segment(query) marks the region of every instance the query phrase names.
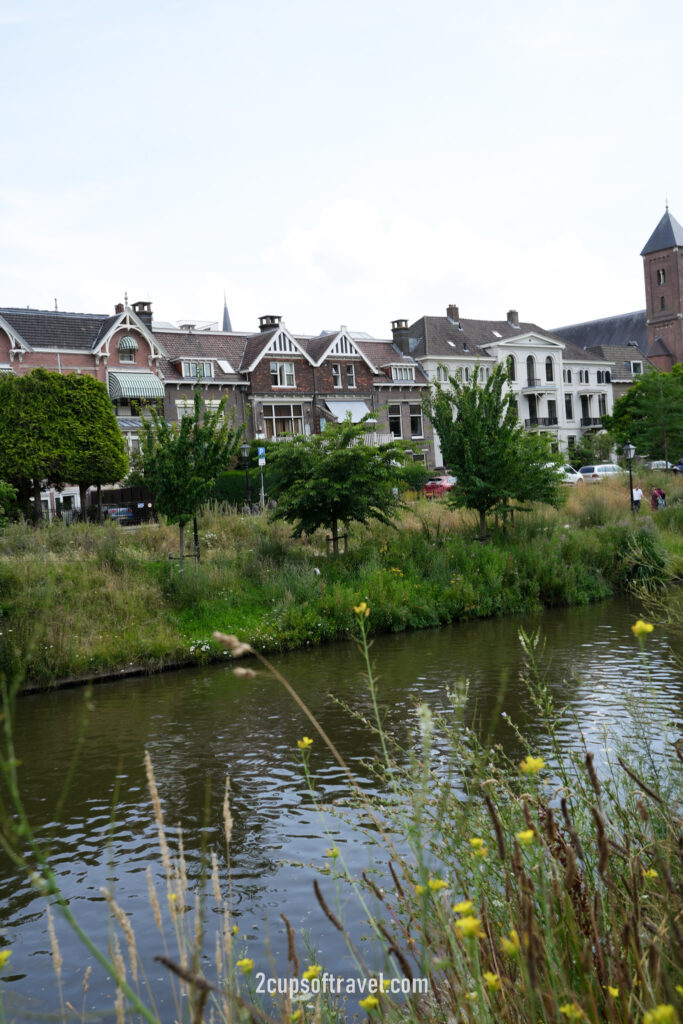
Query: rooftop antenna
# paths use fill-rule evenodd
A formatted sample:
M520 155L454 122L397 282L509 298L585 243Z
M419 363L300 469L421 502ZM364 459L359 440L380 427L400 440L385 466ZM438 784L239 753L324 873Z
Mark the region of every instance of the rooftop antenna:
M667 214L669 211L669 206L668 195L666 195L665 198L665 207Z
M54 300L54 305L55 311L58 311L58 302L56 296Z
M128 295L126 290L124 293L124 304L127 309L128 307Z

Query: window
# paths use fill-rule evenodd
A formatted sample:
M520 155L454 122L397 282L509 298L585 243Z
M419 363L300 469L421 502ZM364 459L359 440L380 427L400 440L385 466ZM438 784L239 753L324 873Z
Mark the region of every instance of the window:
M603 381L603 372L599 370L597 371L596 372L596 380L598 384L602 383Z
M420 405L414 404L409 405L410 415L410 422L411 438L422 438L423 436L422 410Z
M435 378L438 381L444 382L448 380L448 374L447 370L445 366L441 365L437 366Z
M605 383L611 383L611 372L609 371L605 371L604 376Z
M194 409L194 404L193 400L188 399L186 400L177 400L176 403L177 419L180 420L184 417L193 415Z
M664 269L657 270L657 281L658 285L664 285L666 280L666 275Z
M463 368L464 374L464 378L465 382L468 382L470 378L470 373L469 366L468 368L467 366Z
M414 381L414 366L392 366L392 377L394 381Z
M631 361L631 371L633 375L642 374L642 362L638 361Z
M572 383L572 371L571 369L567 369L566 374L566 379L567 383Z
M334 388L341 388L341 371L340 364L332 364L332 379Z
M397 438L402 438L401 417L401 407L397 404L389 405L388 414L390 432Z
M533 385L535 382L535 364L533 356L529 355L526 360L527 376L527 380L530 385Z
M606 401L606 396L603 394L599 394L598 399L598 410L600 416L604 416L607 414Z
M579 383L583 383L588 384L589 382L589 370L585 369L586 370L579 370Z
M188 378L204 378L213 376L212 369L214 365L210 362L184 361L182 364L182 376Z
M557 412L556 401L548 399L548 419L557 421Z
M666 301L664 296L660 296L660 310L665 310L666 308Z
M267 438L277 437L286 434L303 434L303 408L301 404L286 404L282 405L263 405L264 427L265 433Z
M136 354L134 350L121 350L119 353L119 359L120 363L136 363Z
M346 379L347 387L352 388L356 388L355 371L355 366L352 364L346 364Z
M574 419L573 404L573 400L572 395L565 395L565 415L567 420L569 421Z
M291 362L270 362L271 385L274 387L295 387L295 381L294 364Z
M554 373L553 362L552 358L548 356L545 362L545 371L546 381L552 382L554 379Z
M568 450L573 451L575 447L576 443L576 436L570 434L567 439Z
M516 381L516 361L514 356L511 353L507 358L507 370L509 377L511 381Z

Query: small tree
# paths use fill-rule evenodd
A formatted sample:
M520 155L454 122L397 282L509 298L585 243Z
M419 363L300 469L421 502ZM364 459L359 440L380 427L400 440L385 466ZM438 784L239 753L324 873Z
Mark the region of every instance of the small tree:
M356 425L347 420L339 424L328 424L322 434L313 436L298 436L289 441L282 441L269 447L271 490L278 502L273 518L284 520L294 525L293 535L311 534L321 527L331 530L333 554L339 553L339 525L354 522L366 523L371 518L389 525L395 517L401 504L398 495L402 454L401 445L391 444L376 448L363 444L363 436L368 430L364 420Z
M476 371L470 382L464 383L455 377L449 377L449 389L437 384L435 393L425 400L423 405L439 436L444 462L457 478L457 485L449 493L449 501L458 507L473 509L479 513L481 540L486 538L486 514L505 509L511 500L544 502L555 505L560 503L561 485L556 466L560 461L551 454L549 439L543 435L526 432L519 422L513 395L507 386L508 377L503 365L494 368L488 380L482 384Z
M203 405L201 393L198 388L194 395L194 407L191 415L183 417L179 423L169 424L154 409L150 409L150 418L143 419L142 430L141 458L145 482L154 495L156 507L170 522L179 524L180 557L184 559L185 527L211 494L217 474L227 468L234 455L244 430L243 426L235 428L232 420L223 418L227 397L221 401L216 409L208 410Z
M634 444L640 453L654 459L662 458L673 462L683 454L683 364L677 364L670 373L653 369L637 379L629 390L615 402L612 416L604 418L604 423L619 448L629 441Z

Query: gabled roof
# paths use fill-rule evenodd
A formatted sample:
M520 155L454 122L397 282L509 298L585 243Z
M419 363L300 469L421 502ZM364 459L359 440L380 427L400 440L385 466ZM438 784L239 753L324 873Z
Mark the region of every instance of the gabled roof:
M165 377L170 380L183 379L180 371L175 364L181 359L201 359L228 362L232 368L233 374L226 373L218 364L214 366L214 380L224 379L231 380L237 376L248 336L243 335L216 333L212 334L181 331L154 331L155 337L168 353L168 359L162 362L161 367Z
M373 373L377 373L377 367L369 359L367 353L363 350L358 342L345 328L341 328L338 332L326 333L319 337L313 339L301 340L316 366L320 366L328 358L336 357L342 359L346 357L357 355L365 362Z
M683 246L683 228L670 213L667 206L666 211L641 252L641 256L676 247Z
M413 356L405 356L392 341L375 339L371 340L361 340L356 337L354 340L357 347L368 360L385 373L387 381L391 382L391 374L388 369L393 366L404 364L415 367L415 382L420 383L428 383L428 379L419 363Z
M626 313L552 329L552 333L568 341L579 348L587 348L594 349L600 346L627 346L633 341L644 354L647 349L647 319L645 310L639 310L634 312Z
M313 361L307 350L305 342L293 336L283 325L279 325L276 329L253 336L247 339L240 367L241 372L251 372L261 360L265 354L269 352L279 359L294 355L301 355L311 364Z
M654 340L648 352L648 357L657 356L665 356L673 358L673 354L661 337L654 338Z
M448 317L424 316L409 327L410 353L422 356L473 356L483 358L491 358L489 354L479 351L480 346L491 344L506 339L515 339L527 333L548 334L534 323L521 323L517 326L505 321L496 321L465 319L455 321Z
M599 345L592 350L601 358L613 364L611 375L614 382L634 379L631 368L631 364L634 360L647 365L648 361L636 345Z
M117 318L104 315L86 314L29 309L1 308L0 314L30 348L53 348L90 352L99 339L106 333L108 324Z

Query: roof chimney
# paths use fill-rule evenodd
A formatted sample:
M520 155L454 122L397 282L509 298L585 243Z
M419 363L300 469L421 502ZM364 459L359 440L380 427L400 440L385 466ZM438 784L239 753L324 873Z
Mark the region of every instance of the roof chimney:
M119 302L115 306L115 313L116 315L121 314L124 312L124 304Z
M152 327L152 309L150 301L137 301L132 304L132 308L134 313L143 323L150 331Z
M507 314L507 321L510 326L517 328L519 327L519 318L517 310L509 310Z
M447 305L447 316L451 321L455 323L459 323L459 307L453 304Z
M403 319L399 319L391 322L391 327L393 340L396 345L404 355L409 355L409 333L407 320Z
M267 315L259 317L259 329L262 333L271 331L279 327L281 323L281 316L277 315Z

